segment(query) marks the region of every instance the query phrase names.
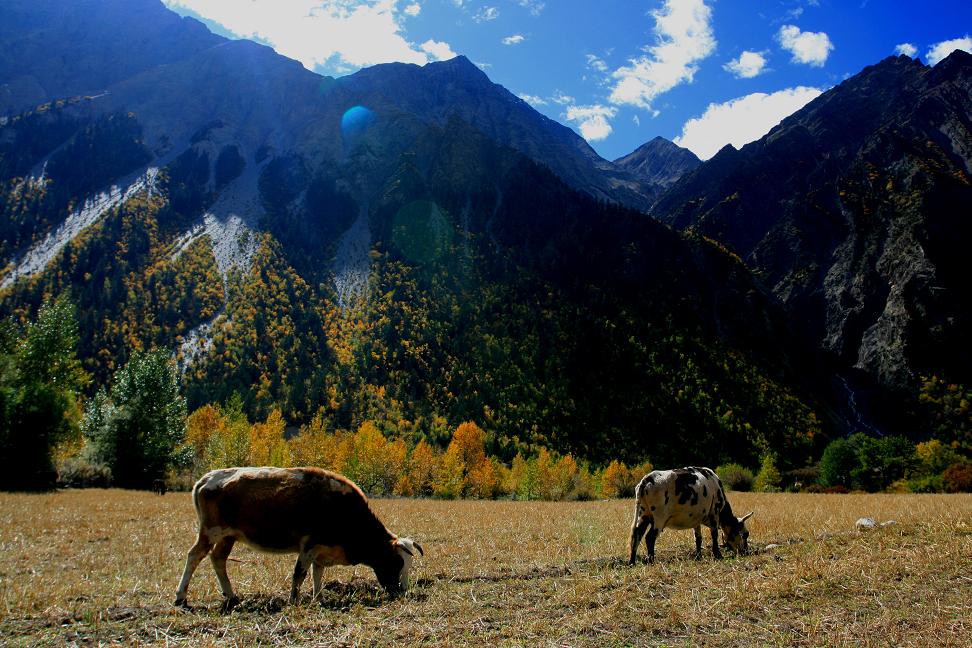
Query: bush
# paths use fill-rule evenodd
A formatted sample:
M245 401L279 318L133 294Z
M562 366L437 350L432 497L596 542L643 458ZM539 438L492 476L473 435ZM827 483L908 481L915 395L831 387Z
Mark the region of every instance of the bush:
M79 456L64 459L58 467L58 474L57 483L58 487L81 488L106 488L111 486L112 480L111 472L107 466L93 462L86 458Z
M913 493L931 493L942 492L944 489L944 483L941 475L932 475L930 476L921 476L910 479L907 483L909 491Z
M716 472L723 484L725 486L731 490L742 491L748 491L752 490L755 479L752 471L736 463L731 463L717 467Z
M942 479L946 491L951 493L966 492L972 492L972 463L964 462L954 463L943 472Z
M754 490L761 492L780 492L781 475L776 465L773 455L767 454L763 458L760 470L756 476L753 485Z

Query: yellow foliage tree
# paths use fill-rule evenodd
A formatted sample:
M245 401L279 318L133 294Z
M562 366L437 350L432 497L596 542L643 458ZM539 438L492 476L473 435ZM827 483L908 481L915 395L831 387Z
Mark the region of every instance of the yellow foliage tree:
M405 461L407 454L407 448L401 440L389 443L374 423L366 420L349 440L349 450L345 474L359 485L365 492L376 495L391 494L405 470Z
M290 460L287 443L284 434L286 425L279 409L274 408L263 423L255 423L251 426L250 433L249 465L256 466L276 466L281 467L290 465Z
M452 499L462 497L465 491L466 481L466 466L458 449L451 444L437 466L433 486L433 493L437 496Z
M434 448L423 439L412 449L409 460L408 469L408 479L413 495L430 495L433 491L433 484L435 479L437 466L439 459Z
M632 471L622 462L613 459L604 470L601 477L601 493L603 497L608 498L629 497L633 492L635 482L632 476Z
M500 486L499 473L494 459L489 458L484 460L469 470L466 477L466 494L471 497L483 499L491 499L497 496Z

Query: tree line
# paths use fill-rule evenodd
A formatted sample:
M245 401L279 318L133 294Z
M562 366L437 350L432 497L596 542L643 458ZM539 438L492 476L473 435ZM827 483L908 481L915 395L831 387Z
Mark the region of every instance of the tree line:
M76 357L78 334L73 304L64 296L44 303L35 319L19 325L13 318L0 323L0 452L8 459L0 478L0 488L34 490L62 486L111 486L147 489L162 478L175 488L187 488L207 470L236 465L286 466L315 465L346 474L370 495L565 500L627 496L652 465L648 459L630 466L616 459L601 465L536 444L517 446L512 458L497 456L510 446L476 421L464 421L453 429L441 418L425 426L402 426L400 433L387 435L374 420L365 420L353 430L337 429L322 408L308 424L290 427L277 406L262 420L251 420L239 393L218 404L205 404L189 414L174 359L167 351L135 351L108 383L85 401L83 395L91 380ZM938 437L915 443L901 436L873 437L860 433L831 441L816 464L781 472L774 452L763 452L756 473L741 464L724 464L716 470L728 486L737 490L843 492L850 490L930 492L972 492L972 447L969 422L970 393L933 377L923 379L920 399L936 422Z

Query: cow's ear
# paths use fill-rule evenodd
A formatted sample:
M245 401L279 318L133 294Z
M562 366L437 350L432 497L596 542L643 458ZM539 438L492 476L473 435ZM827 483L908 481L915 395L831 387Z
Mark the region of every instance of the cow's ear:
M752 511L745 515L741 518L739 520L740 523L744 523L750 518L753 516L755 511Z

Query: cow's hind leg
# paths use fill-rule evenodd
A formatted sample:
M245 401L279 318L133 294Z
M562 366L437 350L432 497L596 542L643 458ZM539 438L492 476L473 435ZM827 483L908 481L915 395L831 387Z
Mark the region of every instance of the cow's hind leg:
M309 550L304 550L299 553L295 564L292 582L292 586L290 600L292 604L297 602L299 594L299 590L314 559L314 553Z
M325 565L323 556L318 555L313 562L313 597L316 601L320 596L322 591L321 586Z
M715 559L722 559L722 555L718 543L718 525L713 525L710 529L711 535L712 551Z
M702 556L702 538L701 525L694 528L695 545L696 543L695 560L701 560Z
M187 592L190 581L194 572L198 565L209 552L212 547L212 543L201 529L196 542L191 548L188 553L185 567L181 581L177 593L175 603L176 606L187 607Z
M645 537L645 541L648 560L649 563L654 563L655 557L655 542L660 531L653 524Z
M223 610L227 612L233 609L240 601L233 591L226 569L226 565L227 559L235 543L235 539L231 537L224 537L217 542L210 554L210 558L219 583L220 589L224 599L223 606Z
M651 523L651 518L643 518L639 516L635 518L632 526L630 540L630 551L629 564L632 565L635 563L637 555L637 547L645 533Z

